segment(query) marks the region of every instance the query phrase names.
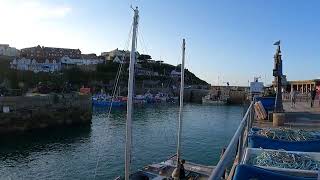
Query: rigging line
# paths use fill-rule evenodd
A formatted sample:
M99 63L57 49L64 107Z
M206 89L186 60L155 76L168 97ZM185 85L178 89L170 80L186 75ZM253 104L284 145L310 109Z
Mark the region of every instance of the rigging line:
M112 96L113 99L115 92L117 88L117 81L119 76L121 65L121 63L118 68L115 80L113 85Z
M129 46L130 40L132 36L132 31L133 25L132 23L128 34L128 38L125 43L124 47L125 49L123 50L128 50L129 48Z
M143 54L149 55L149 53L147 49L146 44L143 37L143 32L142 34L141 30L140 28L138 32L137 30L138 37L141 37L139 38L138 38L141 45L141 48L143 52ZM151 81L152 77L151 79L152 74L149 74L149 78ZM150 64L150 66L152 70L153 73L153 68L151 66ZM147 65L148 67L148 64Z
M140 37L142 41L141 45L142 43L142 46L144 46L146 53L147 54L149 54L147 46L144 40L142 31L140 29Z
M147 52L142 45L142 43L141 38L142 40L140 33L137 32L138 37L141 37L139 38L138 38L141 45L142 53L143 54L149 55L148 54ZM146 63L147 67L150 67L152 66L147 63L147 65ZM149 74L149 78L151 81L151 74ZM149 68L151 69L153 68Z
M115 98L116 92L118 90L117 86L118 87L119 80L121 76L121 74L123 63L120 63L119 68L117 75L117 77L115 83L113 92L111 102L109 109L107 118L109 119L110 117L111 112L113 103Z
M97 173L97 171L100 159L100 149L102 149L98 147L98 157L97 162L95 168L94 176L94 180L95 180Z
M149 54L145 45L143 42L143 36L141 32L139 30L137 33L139 41L141 45L141 48L143 52L143 54L145 54L149 55Z
M116 89L118 82L118 81L120 77L122 69L122 62L119 67L119 71L117 72L117 76L116 81L114 87L113 93L111 101L111 103L108 114L107 115L108 120L110 117L112 106L113 101L115 96L115 94L117 87ZM100 148L98 148L98 157L95 169L94 178L95 180L97 173L97 171L101 156L100 155ZM106 127L105 128L106 130Z
M126 42L124 50L128 50L129 45L132 34L133 24L133 22L130 27L130 28L127 41ZM94 175L94 180L95 180L97 173L97 171L99 164L101 156L100 155L101 151L100 153L100 147L98 147L98 156L96 165ZM117 89L116 86L113 90L113 94L110 107L107 117L108 118L110 118L111 111L112 109L112 105L114 97L115 91ZM117 73L116 78L117 83L119 79L121 74L123 64L121 62L120 65L119 69L120 69ZM105 128L106 130L106 127Z
M121 60L123 62L120 62L120 66L119 66L115 80L114 87L112 93L112 97L111 102L108 113L107 118L111 117L110 116L113 105L114 100L117 89L118 91L118 86L119 80L121 76L123 64L125 59L124 55ZM124 50L127 50L129 46L129 43L132 35L132 31L133 23L130 28L130 29L126 43Z
M138 38L141 45L141 47L140 47L142 51L143 54L146 54L146 52L143 46L142 45L141 36L139 32L137 32L137 36L141 38ZM137 47L137 49L138 49L138 48Z
M148 54L149 54L147 46L144 40L143 35L141 28L140 26L139 33L138 35L140 35L140 39L141 47L142 45L145 50L145 53Z
M142 35L141 31L138 31L137 33L139 38L138 38L141 45L141 48L143 52L143 54L148 55L150 55L147 49L143 39L143 35ZM151 64L147 63L146 64L147 68L150 68L153 73L153 66ZM152 80L152 74L149 74L149 79Z

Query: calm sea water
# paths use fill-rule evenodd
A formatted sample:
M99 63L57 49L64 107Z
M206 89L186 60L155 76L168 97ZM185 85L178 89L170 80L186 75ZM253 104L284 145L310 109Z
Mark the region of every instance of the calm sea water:
M95 109L93 115L92 123L90 127L82 128L84 127L68 128L35 132L13 137L11 136L1 136L0 141L0 179L94 179L96 173L95 179L112 179L119 175L123 175L124 169L125 110L114 110L109 118L107 118L107 111L103 109ZM227 145L236 129L240 121L243 109L239 106L209 106L198 104L186 104L183 113L182 154L183 158L194 162L209 165L215 165L219 158L221 149ZM135 109L133 127L133 148L132 169L135 170L153 162L159 162L174 154L176 150L176 141L178 110L178 106L171 105L163 106L140 107Z

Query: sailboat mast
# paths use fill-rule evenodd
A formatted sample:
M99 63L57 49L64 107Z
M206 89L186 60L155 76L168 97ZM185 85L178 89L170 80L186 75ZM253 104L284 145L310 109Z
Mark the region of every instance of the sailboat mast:
M182 121L182 117L183 103L184 85L184 71L185 53L185 39L183 39L182 48L182 56L181 73L181 77L180 94L180 104L179 111L178 128L178 133L177 150L177 168L179 165L180 157L181 141L181 137Z
M133 100L134 80L134 68L136 60L136 53L137 35L138 19L139 17L138 12L139 14L138 7L135 8L134 11L133 26L132 43L130 55L129 73L128 86L127 108L127 114L126 131L126 135L125 156L125 180L129 180L130 170L131 158L131 154L132 134L132 120L133 104Z

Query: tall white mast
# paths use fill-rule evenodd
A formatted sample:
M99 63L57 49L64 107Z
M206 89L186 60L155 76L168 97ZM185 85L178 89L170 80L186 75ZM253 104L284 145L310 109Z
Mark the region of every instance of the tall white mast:
M184 71L185 53L185 39L183 39L182 48L182 56L181 73L181 77L180 94L180 103L179 112L178 129L178 133L177 150L177 168L179 167L180 155L181 141L181 137L182 121L182 117L183 103L184 85Z
M132 43L130 55L129 73L128 86L127 108L127 114L126 131L126 135L125 156L125 180L129 180L130 170L131 158L131 154L132 134L132 120L133 104L133 100L134 80L134 68L136 60L136 56L137 32L139 15L138 6L134 11L133 26Z

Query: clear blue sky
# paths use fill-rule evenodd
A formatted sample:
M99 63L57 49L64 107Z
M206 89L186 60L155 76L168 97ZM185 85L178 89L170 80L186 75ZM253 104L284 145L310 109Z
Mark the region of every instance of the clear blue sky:
M130 7L130 3L134 6L138 5L140 10L140 23L139 30L147 47L139 45L140 52L147 52L155 59L160 59L172 64L179 64L181 57L181 46L182 38L186 38L187 44L187 68L203 79L212 84L217 84L219 78L221 83L228 80L232 85L247 85L248 80L252 80L254 76L261 76L263 81L270 83L272 79L273 57L276 48L272 45L274 41L281 39L284 65L284 72L290 80L319 78L320 61L320 1L312 0L305 1L299 0L252 0L248 1L208 0L193 1L189 0L92 0L89 1L67 0L44 1L0 0L0 14L2 18L5 12L11 14L4 20L9 26L5 29L0 30L0 43L8 43L19 48L37 45L79 48L85 53L93 52L99 54L103 51L107 51L117 48L124 49L127 40L133 13ZM17 19L21 23L14 23Z

